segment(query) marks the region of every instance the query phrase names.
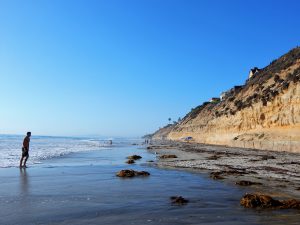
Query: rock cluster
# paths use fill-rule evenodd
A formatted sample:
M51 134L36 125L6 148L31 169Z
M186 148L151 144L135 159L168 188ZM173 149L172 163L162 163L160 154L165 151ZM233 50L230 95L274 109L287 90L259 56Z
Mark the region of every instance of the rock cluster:
M276 159L275 157L271 155L272 156L266 155L264 155L264 157L263 155L261 159L263 160Z
M208 157L207 156L207 160L217 160L222 157L219 155L213 155Z
M253 193L255 194L245 194L241 200L240 199L240 204L246 208L260 208L279 209L300 209L300 201L294 199L286 200L276 200L271 197L267 195L259 194Z
M170 154L172 155L161 155L160 158L161 159L176 158L178 157L175 155Z
M133 156L128 156L127 159L137 160L143 158L141 156L137 155L131 155Z
M122 170L120 171L115 175L119 177L124 177L124 178L128 177L129 178L137 176L149 176L150 174L149 172L143 171L126 170L125 170Z
M221 171L212 172L210 173L210 177L214 179L224 179L223 175L224 176L227 175L240 176L251 173L249 172L248 173L245 169L241 169L233 168L232 169ZM254 172L250 172L252 173Z
M132 159L129 159L125 162L128 164L134 164L136 162Z
M210 178L215 179L221 180L219 179L226 179L222 176L220 175L223 173L219 172L211 172L210 174Z
M243 186L259 185L262 185L262 183L249 181L245 180L242 180L235 183L238 185Z
M174 196L170 197L170 198L172 202L172 204L177 204L181 205L186 204L190 201L186 199L181 196Z

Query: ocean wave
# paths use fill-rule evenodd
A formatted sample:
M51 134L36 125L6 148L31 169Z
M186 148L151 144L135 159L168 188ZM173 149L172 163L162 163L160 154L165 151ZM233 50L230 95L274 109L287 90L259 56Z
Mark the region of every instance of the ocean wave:
M87 151L92 151L104 149L110 147L114 147L114 145L110 145L110 143L104 140L76 138L54 137L44 137L40 136L34 137L31 138L30 149L29 153L30 157L28 163L31 164L39 164L44 160L56 157L61 157L73 153ZM22 142L24 137L16 135L0 135L0 167L4 168L7 167L17 167L21 156L21 152Z

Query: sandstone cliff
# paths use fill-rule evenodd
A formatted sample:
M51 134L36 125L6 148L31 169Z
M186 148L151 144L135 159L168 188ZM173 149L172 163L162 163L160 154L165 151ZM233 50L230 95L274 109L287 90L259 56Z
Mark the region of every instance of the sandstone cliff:
M207 103L207 102L188 113L180 123L170 128L167 134L164 131L164 136L171 140L180 140L187 136L191 136L195 142L213 144L262 149L285 151L300 152L300 48L295 48L255 74L241 87L236 87L227 92L225 97L221 102ZM160 139L160 131L157 131L153 138Z
M170 132L171 132L175 125L173 124L169 124L165 126L166 127L161 128L157 131L151 135L151 138L155 140L159 139L160 140L164 140L168 139L168 136Z

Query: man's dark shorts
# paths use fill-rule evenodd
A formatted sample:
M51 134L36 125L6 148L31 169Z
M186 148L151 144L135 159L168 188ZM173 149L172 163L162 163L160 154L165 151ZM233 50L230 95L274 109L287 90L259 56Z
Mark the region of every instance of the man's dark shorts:
M29 154L28 151L29 153L28 149L27 149L23 147L22 150L22 157L26 157L30 155Z

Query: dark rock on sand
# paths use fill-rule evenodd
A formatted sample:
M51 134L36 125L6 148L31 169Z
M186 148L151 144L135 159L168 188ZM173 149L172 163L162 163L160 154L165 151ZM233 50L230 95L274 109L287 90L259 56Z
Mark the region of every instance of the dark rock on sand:
M214 179L225 179L222 175L221 177L222 172L211 172L210 175L211 178Z
M121 177L128 177L143 176L149 176L150 174L149 172L143 171L126 170L125 170L123 170L119 171L116 175L116 176Z
M243 180L236 182L237 185L244 186L258 185L262 185L262 183L249 181Z
M243 196L244 197L240 200L240 204L246 208L260 208L279 209L300 209L300 201L294 199L286 200L281 200L283 201L273 199L273 198L267 195L259 194L247 194Z
M172 202L172 204L180 204L178 205L186 204L190 201L186 199L181 196L174 196L170 197L170 198Z
M291 171L289 171L289 170L281 168L269 166L258 166L260 167L255 167L255 169L263 170L268 171L277 172L275 173L285 174Z
M129 159L125 162L128 164L134 164L136 162L132 159Z
M279 162L275 164L280 165L300 165L300 162L290 161L291 162L285 161L283 162Z
M275 186L282 189L283 188L287 188L287 185L279 185Z
M217 160L222 157L218 155L214 155L212 156L207 157L208 160Z
M274 156L270 155L263 155L261 158L261 160L267 160L272 159L276 159Z
M242 176L246 174L248 174L251 172L246 172L246 170L244 169L239 169L233 168L231 169L222 171L212 172L210 173L210 177L214 179L224 179L224 176L229 175L238 176Z
M127 159L137 160L143 158L141 156L137 155L131 155L133 156L128 156Z
M177 158L177 156L175 155L161 155L160 158L163 159L173 158Z

